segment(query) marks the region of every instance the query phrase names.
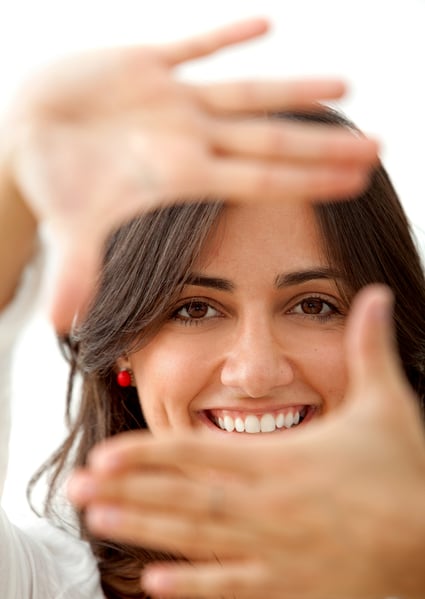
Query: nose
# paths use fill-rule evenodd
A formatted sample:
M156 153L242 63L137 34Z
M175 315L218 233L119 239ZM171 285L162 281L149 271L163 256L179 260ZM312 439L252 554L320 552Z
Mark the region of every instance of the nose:
M256 398L268 395L276 388L290 384L294 378L293 364L289 361L282 343L277 339L271 322L260 322L256 322L241 324L231 343L221 370L221 381L224 386L231 387L234 393L244 396Z

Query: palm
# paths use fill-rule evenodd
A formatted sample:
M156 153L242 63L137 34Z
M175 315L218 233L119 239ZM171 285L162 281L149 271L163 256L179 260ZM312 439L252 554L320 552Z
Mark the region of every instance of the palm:
M36 215L48 222L64 256L54 307L54 320L61 329L68 326L77 307L89 299L100 257L100 250L107 232L127 219L162 203L209 196L247 201L266 196L285 200L338 197L358 192L367 182L369 168L376 159L376 143L336 129L247 118L247 113L316 106L318 100L339 97L344 91L340 81L268 82L244 82L195 86L179 82L174 76L174 67L184 61L199 57L263 33L267 27L262 20L253 20L183 42L152 48L131 48L103 50L63 61L34 78L22 92L14 112L12 143L9 152L12 171L16 186Z

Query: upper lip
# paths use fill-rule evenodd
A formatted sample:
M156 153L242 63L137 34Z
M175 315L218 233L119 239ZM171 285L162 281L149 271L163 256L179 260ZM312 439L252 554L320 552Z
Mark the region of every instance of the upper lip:
M253 400L250 399L245 401L242 400L236 405L229 404L204 407L198 410L200 412L206 412L219 410L255 414L263 414L267 412L274 412L291 408L318 407L319 403L309 403L297 402L273 404L261 403L257 403L253 404Z

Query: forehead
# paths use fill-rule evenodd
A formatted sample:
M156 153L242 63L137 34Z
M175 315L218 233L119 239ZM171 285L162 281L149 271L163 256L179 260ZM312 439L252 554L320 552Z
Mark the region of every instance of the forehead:
M217 227L207 239L199 258L197 266L212 272L216 267L227 268L246 266L252 270L259 269L273 272L303 268L311 266L323 266L327 265L313 209L309 204L295 201L277 203L265 202L246 205L236 205L226 206L221 216Z

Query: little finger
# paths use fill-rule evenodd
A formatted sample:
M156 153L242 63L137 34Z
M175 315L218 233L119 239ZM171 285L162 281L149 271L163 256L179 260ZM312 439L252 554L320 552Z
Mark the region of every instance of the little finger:
M317 165L283 164L278 162L260 163L256 160L240 159L218 158L209 165L208 181L211 193L216 197L223 197L230 200L247 200L258 201L259 198L272 200L303 201L343 200L357 196L364 191L369 182L369 168Z

